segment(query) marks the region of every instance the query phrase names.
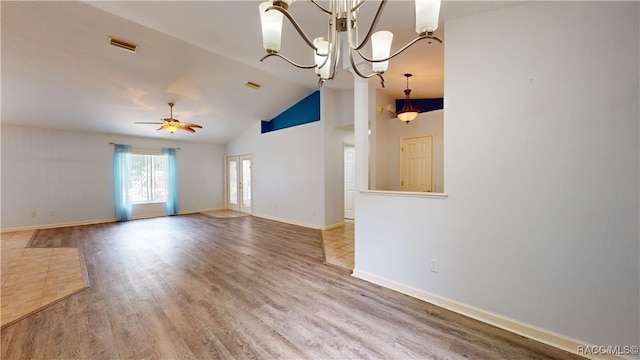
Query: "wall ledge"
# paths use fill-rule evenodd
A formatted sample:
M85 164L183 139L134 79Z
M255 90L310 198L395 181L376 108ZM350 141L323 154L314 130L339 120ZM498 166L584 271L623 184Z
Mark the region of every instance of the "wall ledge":
M592 360L617 359L615 360L634 359L629 357L606 355L578 354L579 347L585 348L594 345L571 338L515 320L446 298L391 280L355 268L351 276L407 295L443 308L505 330L534 340Z
M444 193L428 192L416 192L394 191L368 190L361 190L360 193L364 195L383 196L405 197L422 198L444 199L448 197L448 194Z

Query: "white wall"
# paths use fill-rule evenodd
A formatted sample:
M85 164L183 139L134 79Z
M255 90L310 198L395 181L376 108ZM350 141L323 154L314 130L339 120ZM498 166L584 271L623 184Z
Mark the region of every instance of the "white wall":
M376 138L383 150L377 149L376 153L386 150L386 164L382 164L384 156L378 159L377 164L377 173L386 170L386 174L376 175L388 179L387 187L383 187L382 184L377 184L376 189L381 190L401 191L400 181L401 175L401 154L400 150L402 138L414 136L433 136L433 192L444 193L444 166L443 162L444 138L444 110L437 110L428 112L420 113L416 119L408 124L400 121L394 117L386 119L387 125L380 121L376 124L386 126L386 139L381 139L385 135L379 136ZM377 132L380 133L381 127L376 127Z
M316 227L324 226L324 124L320 121L261 134L261 124L257 123L227 145L225 150L227 155L252 154L253 198L253 211L255 215Z
M531 2L445 23L445 121L444 166L447 200L362 194L357 197L356 242L356 271L367 274L588 343L599 345L640 345L639 119L639 2ZM439 259L440 273L429 272L429 258ZM360 138L362 129L356 116L356 138Z
M395 99L376 90L376 117L373 128L374 130L369 138L371 151L370 158L370 188L376 190L391 190L390 179L391 174L389 170L390 162L390 127L395 113L388 112L387 105L395 103Z
M343 151L345 143L354 145L353 129L344 129L336 126L349 127L353 124L353 91L335 90L325 87L321 91L321 117L325 125L324 143L325 151L324 159L325 195L325 212L324 225L329 226L344 223L344 160Z
M115 219L112 172L113 166L113 147L110 142L152 147L182 147L177 153L179 204L179 213L184 213L222 207L222 169L223 147L218 145L200 144L98 134L51 130L6 125L2 125L1 140L1 178L1 226L3 230L61 224L100 221L110 221ZM36 217L30 217L31 211L36 211ZM54 216L49 215L50 210L54 210Z
M333 109L332 113L336 116L333 120L335 127L353 130L354 120L354 99L353 90L349 89L331 89L324 86L323 90L329 90L334 96L333 105Z
M347 116L349 109L344 107L343 91L323 88L321 92L321 120L319 121L261 134L261 125L257 123L227 145L225 150L227 155L253 154L253 211L255 215L317 228L323 228L343 221L343 180L342 143L353 141L353 132L337 128L336 124L348 124Z

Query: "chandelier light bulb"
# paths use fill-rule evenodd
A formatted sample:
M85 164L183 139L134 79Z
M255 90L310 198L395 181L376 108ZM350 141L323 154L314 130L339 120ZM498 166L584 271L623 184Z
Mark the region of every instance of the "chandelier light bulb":
M441 0L415 0L416 29L416 33L420 34L434 32L438 27L438 23L440 8Z

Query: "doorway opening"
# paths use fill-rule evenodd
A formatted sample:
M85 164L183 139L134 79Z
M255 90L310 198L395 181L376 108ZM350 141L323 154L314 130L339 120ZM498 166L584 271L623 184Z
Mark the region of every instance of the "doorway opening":
M344 268L350 271L354 270L355 252L354 242L355 238L355 194L356 190L355 173L355 148L353 144L343 143L343 166L344 188L344 220L342 224L322 231L325 262L332 265Z

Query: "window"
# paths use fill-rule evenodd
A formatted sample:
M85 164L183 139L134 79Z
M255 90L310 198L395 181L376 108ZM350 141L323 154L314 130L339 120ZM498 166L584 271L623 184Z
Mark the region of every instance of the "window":
M178 198L176 152L175 148L163 148L158 151L138 151L132 152L131 145L115 144L113 170L115 215L116 221L126 221L132 216L133 205L159 203L165 203L167 215L178 215Z
M166 202L168 198L167 173L167 157L162 155L155 155L131 153L129 161L128 202L133 204Z

